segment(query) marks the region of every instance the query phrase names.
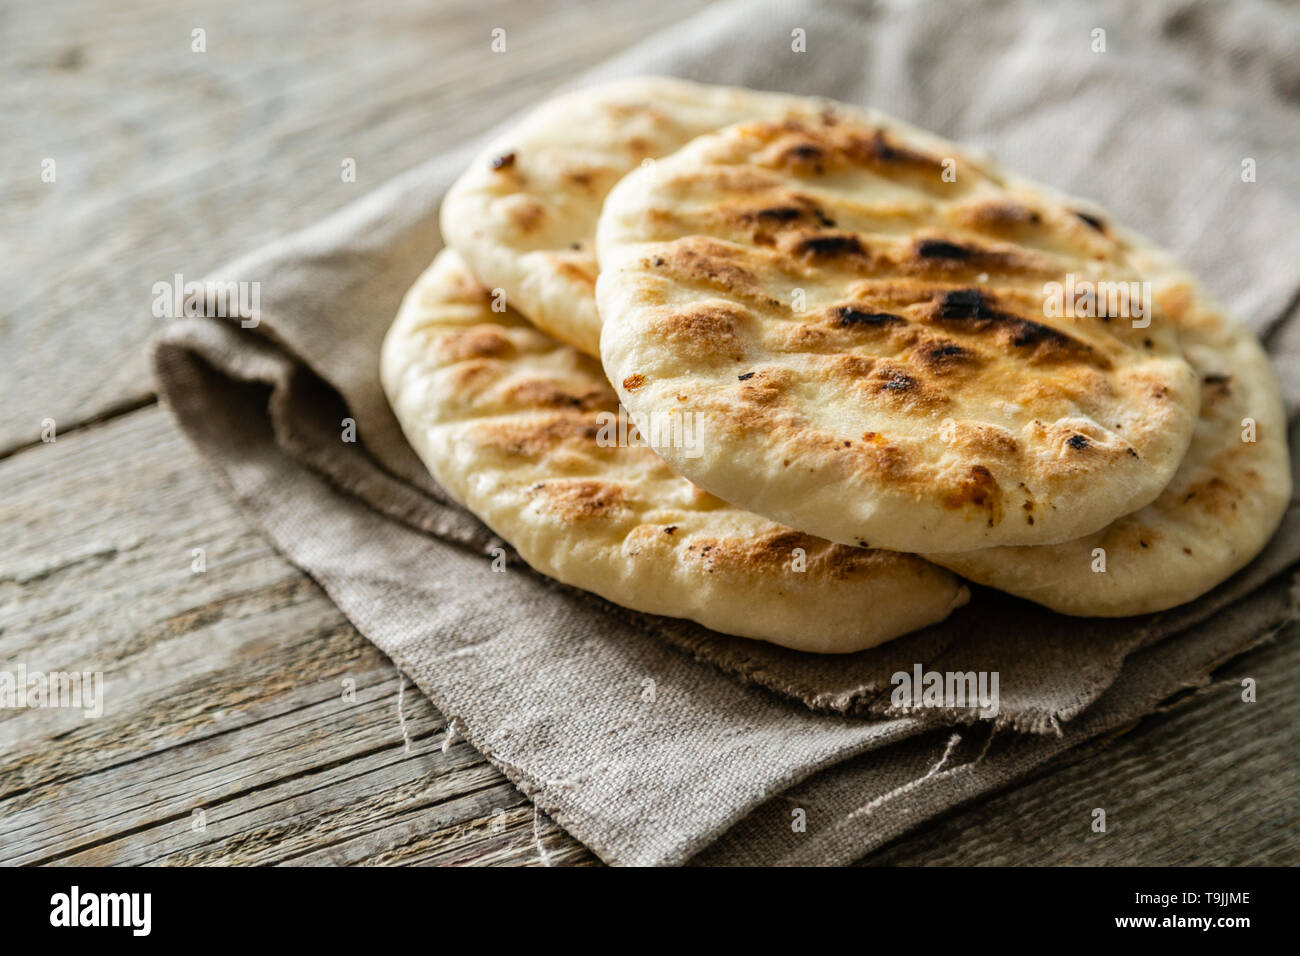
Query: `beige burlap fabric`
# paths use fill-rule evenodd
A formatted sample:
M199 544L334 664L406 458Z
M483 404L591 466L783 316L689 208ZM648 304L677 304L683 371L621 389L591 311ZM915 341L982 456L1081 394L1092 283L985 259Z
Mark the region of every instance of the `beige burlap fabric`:
M507 574L493 573L485 552L499 543L476 519L449 503L408 448L378 386L378 345L406 288L438 250L437 202L474 144L448 144L448 151L321 224L233 263L215 277L261 283L261 322L255 329L221 318L178 319L158 339L154 353L160 393L191 441L282 553L317 579L358 628L394 659L467 738L570 832L610 863L842 863L1092 737L1131 722L1294 616L1289 570L1300 557L1300 515L1293 509L1264 555L1229 583L1191 605L1153 617L1112 621L1071 620L984 590L945 624L859 655L825 659L719 635L687 623L631 613L540 578L514 559ZM644 72L834 97L875 107L991 150L1014 168L1100 202L1186 259L1270 343L1292 408L1300 397L1300 324L1287 322L1296 309L1300 181L1290 151L1300 139L1300 19L1270 2L1059 5L1046 3L824 6L746 1L715 7L602 66L599 77ZM998 720L971 725L969 712L888 713L891 674L918 664L931 671L998 671L1001 699ZM355 419L359 442L341 441L343 419ZM806 53L790 49L794 29L806 31ZM806 811L807 830L791 830L793 808ZM1241 180L1244 158L1255 160L1255 182ZM1106 29L1106 52L1093 52L1095 29Z

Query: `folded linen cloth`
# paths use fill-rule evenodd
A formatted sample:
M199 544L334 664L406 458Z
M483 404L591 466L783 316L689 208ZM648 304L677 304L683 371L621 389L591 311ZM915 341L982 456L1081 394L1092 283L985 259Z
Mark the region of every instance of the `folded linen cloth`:
M861 654L826 659L721 635L686 622L637 614L543 579L512 558L507 574L493 573L487 553L502 542L443 494L408 447L378 385L378 350L401 296L438 249L438 199L472 152L460 144L318 225L247 256L211 278L261 282L261 319L253 329L219 317L177 319L155 341L159 393L192 443L280 550L319 582L359 630L393 658L467 738L570 832L610 863L847 862L934 814L1004 783L1072 745L1130 722L1296 615L1288 571L1300 558L1300 513L1293 507L1270 546L1251 566L1198 602L1154 616L1111 621L1071 619L985 589L945 623ZM1217 294L1270 340L1293 406L1300 338L1288 320L1296 308L1300 235L1291 230L1300 196L1289 148L1300 139L1300 66L1292 61L1300 20L1268 3L1047 4L823 5L735 0L650 39L580 81L641 72L828 96L868 105L993 151L1012 167L1098 201L1187 260ZM998 671L1001 702L996 720L956 731L961 740L935 769L954 731L977 718L973 711L892 708L890 675L917 665L928 671ZM790 828L791 800L806 808L806 829ZM1254 160L1254 182L1243 181L1243 159Z

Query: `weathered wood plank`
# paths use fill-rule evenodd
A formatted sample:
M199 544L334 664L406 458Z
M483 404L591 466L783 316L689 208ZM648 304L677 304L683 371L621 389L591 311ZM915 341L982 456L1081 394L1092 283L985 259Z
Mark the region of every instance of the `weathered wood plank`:
M0 262L0 346L8 367L0 382L0 453L39 439L42 419L53 418L61 430L146 400L151 392L141 347L162 321L151 316L152 284L179 272L191 279L296 228L310 224L391 177L478 133L634 41L701 8L702 0L539 3L528 0L409 0L364 6L280 0L218 4L137 0L105 6L92 0L49 0L5 9L7 56L0 58L0 136L10 160L0 167L4 247ZM506 52L492 53L490 29L506 29ZM356 161L356 183L342 182L341 165L347 157ZM191 51L194 29L206 30L206 53ZM54 160L55 182L41 180L46 159Z
M444 754L445 728L437 711L408 684L402 696L405 737L397 706L399 679L391 663L357 633L313 583L272 551L216 486L158 408L152 407L17 453L0 465L0 668L101 669L106 674L105 716L92 720L69 710L0 710L0 862L395 864L540 864L537 835L552 865L594 863L592 855L543 817L535 837L532 806L458 737ZM1286 691L1300 676L1300 643L1293 638L1234 662L1227 671L1259 678L1261 702L1240 705L1230 690L1198 697L1179 710L1149 719L1109 748L952 816L873 855L872 863L1022 863L1297 862L1294 744L1300 701ZM1092 806L1106 807L1112 832L1097 838L1086 829ZM190 573L191 548L207 548L207 571ZM193 830L194 809L206 811L206 829ZM355 681L355 700L344 701L342 681Z
M489 816L495 806L461 798L495 787L501 807L523 808L525 800L462 741L442 753L443 720L410 685L402 695L408 755L397 709L399 677L390 662L354 630L312 582L277 556L217 488L157 407L23 451L0 464L6 495L0 506L0 667L105 672L104 715L96 720L70 709L0 710L0 860L7 862L271 862L357 836L450 800L457 812L428 817L464 827L472 810ZM207 571L191 573L191 548L207 548ZM209 824L200 834L191 830L191 813L205 808ZM345 678L354 682L355 702L343 700ZM47 491L57 476L59 494Z
M1099 753L1072 755L1028 782L948 817L869 856L863 865L1007 865L1029 863L1048 865L1295 865L1300 863L1300 768L1295 727L1300 726L1300 628L1293 627L1282 639L1230 662L1218 677L1232 684L1208 689L1166 713L1150 715ZM1258 702L1243 703L1239 678L1250 676L1258 682ZM1106 810L1107 833L1091 832L1093 808Z

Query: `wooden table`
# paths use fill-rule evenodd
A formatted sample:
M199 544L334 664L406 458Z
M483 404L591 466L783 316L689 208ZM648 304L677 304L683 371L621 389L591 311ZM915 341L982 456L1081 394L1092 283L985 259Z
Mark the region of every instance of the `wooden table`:
M0 383L0 667L105 672L105 714L97 720L67 709L0 709L0 863L426 863L589 864L595 857L543 817L463 740L449 741L441 715L349 623L312 582L278 555L218 488L155 403L141 349L160 321L150 316L151 284L178 271L190 277L343 206L357 195L543 95L574 73L701 6L696 0L540 3L518 0L321 4L303 0L215 3L127 0L107 8L90 0L51 0L8 8L2 26L9 55L0 60L0 137L5 143L0 337L7 371ZM868 858L865 863L1297 863L1300 644L1286 636L1227 665L1224 677L1256 676L1261 701L1244 705L1232 684L1200 694L995 796L936 821ZM469 46L488 43L493 26L507 29L509 53L498 72L484 73ZM1091 808L1107 808L1109 833L1090 832ZM358 183L340 183L342 158L357 159ZM191 573L192 548L205 548L207 571ZM191 51L193 29L206 30L206 53ZM57 441L41 442L42 420L55 420ZM41 180L44 159L55 159L55 182Z

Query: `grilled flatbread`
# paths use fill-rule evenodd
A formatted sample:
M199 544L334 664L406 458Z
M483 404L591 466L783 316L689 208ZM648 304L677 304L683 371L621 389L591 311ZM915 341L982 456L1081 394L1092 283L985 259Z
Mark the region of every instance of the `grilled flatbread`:
M1055 543L1081 537L1152 501L1174 474L1191 437L1200 397L1199 380L1181 353L1172 321L1141 295L1141 274L1098 211L1009 174L937 138L875 114L824 105L797 118L740 124L699 138L678 152L624 178L607 197L597 233L603 364L623 403L634 415L698 415L702 453L690 459L669 445L655 447L679 473L720 498L811 534L852 545L904 551L962 551L993 546ZM1101 291L1088 303L1078 291Z
M698 135L747 119L778 115L807 103L797 98L658 77L622 79L563 95L542 104L517 126L492 142L450 189L441 209L442 235L487 286L504 290L508 302L541 329L588 354L598 355L600 325L593 298L597 268L594 246L595 227L605 194L624 175L646 161L673 152Z
M412 446L445 490L517 549L521 557L541 573L635 610L695 620L713 629L808 651L832 653L862 650L940 620L968 600L968 590L952 574L914 556L844 547L794 531L720 501L673 473L649 447L618 444L617 401L597 362L539 332L513 311L493 312L493 294L473 278L455 252L443 252L407 295L383 346L381 369L385 391Z
M1171 483L1153 503L1088 537L1054 546L1005 548L929 556L971 579L1029 599L1066 614L1110 617L1160 611L1197 598L1247 564L1272 537L1290 500L1291 480L1285 417L1276 379L1265 353L1250 331L1226 316L1193 279L1166 262L1153 262L1149 270L1165 312L1177 322L1185 353L1202 380L1202 405L1191 445Z

